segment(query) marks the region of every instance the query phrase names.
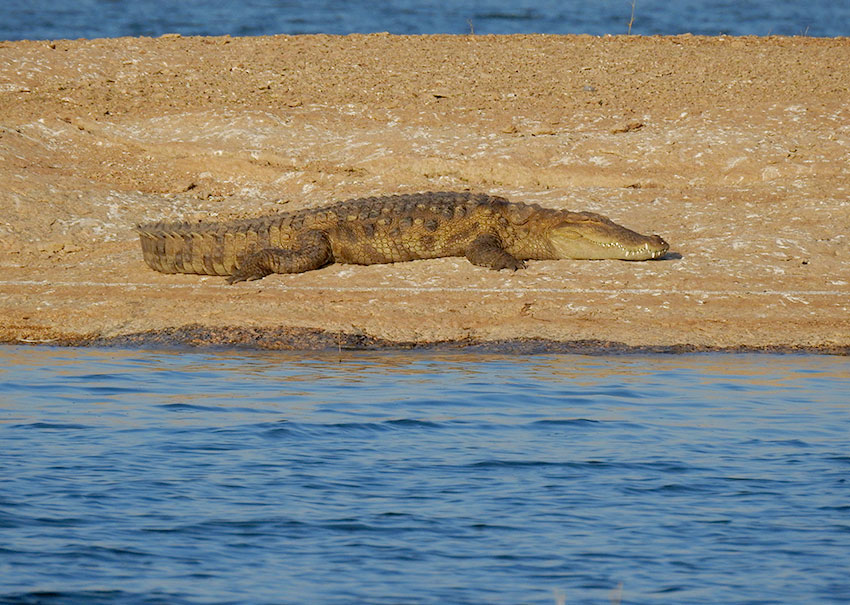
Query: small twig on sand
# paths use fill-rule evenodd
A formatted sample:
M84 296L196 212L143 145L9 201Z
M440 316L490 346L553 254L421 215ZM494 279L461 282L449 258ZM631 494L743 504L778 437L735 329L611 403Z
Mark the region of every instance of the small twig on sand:
M635 18L635 12L636 0L632 0L631 5L631 15L630 20L628 24L628 30L627 34L630 35Z

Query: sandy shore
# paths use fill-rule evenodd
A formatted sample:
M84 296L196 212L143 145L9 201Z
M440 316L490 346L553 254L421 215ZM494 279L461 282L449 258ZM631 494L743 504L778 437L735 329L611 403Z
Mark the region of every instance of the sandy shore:
M181 38L0 42L0 342L114 342L157 339L284 346L383 346L395 343L466 343L538 339L552 343L615 342L631 346L697 348L807 348L847 353L850 342L850 39L537 36L336 36ZM336 265L310 273L227 286L221 278L153 273L143 264L133 225L147 220L247 217L370 195L464 188L555 207L600 212L638 231L660 234L672 244L668 259L653 262L581 261L532 262L526 272L492 272L454 258L365 267Z

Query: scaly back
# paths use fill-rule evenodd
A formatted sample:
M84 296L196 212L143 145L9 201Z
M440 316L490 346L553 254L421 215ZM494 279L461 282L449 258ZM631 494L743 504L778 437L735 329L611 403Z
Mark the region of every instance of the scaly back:
M331 234L339 261L366 264L373 262L389 262L462 254L468 238L448 237L453 233L462 234L463 222L499 221L506 227L505 208L524 205L511 204L502 198L466 192L431 192L355 199L320 208L219 223L159 222L139 225L136 229L139 234L145 262L154 270L166 273L190 273L227 276L232 275L241 258L251 252L266 248L290 249L299 235L311 229ZM398 244L383 254L369 243L380 242Z

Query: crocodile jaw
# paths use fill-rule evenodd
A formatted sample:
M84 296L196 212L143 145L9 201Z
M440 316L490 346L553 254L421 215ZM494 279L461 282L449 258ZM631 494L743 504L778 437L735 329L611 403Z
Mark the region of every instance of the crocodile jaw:
M614 223L600 225L574 224L562 225L554 228L550 234L550 239L558 258L571 259L614 259L639 261L660 258L669 250L669 244L657 235L642 235Z

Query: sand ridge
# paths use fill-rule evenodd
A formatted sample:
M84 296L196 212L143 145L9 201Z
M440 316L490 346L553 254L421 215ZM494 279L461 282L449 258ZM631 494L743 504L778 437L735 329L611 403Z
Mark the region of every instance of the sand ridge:
M850 346L850 255L848 251L850 147L850 40L805 38L520 36L398 36L378 35L182 38L0 42L0 341L83 342L174 330L325 331L383 343L475 342L534 338L552 342L611 341L637 346L840 348ZM466 189L554 207L600 212L637 231L660 234L672 244L667 260L643 263L570 261L532 262L522 273L490 272L457 258L368 267L334 265L318 271L226 287L221 278L153 273L143 264L133 225L150 220L249 217L368 195Z

